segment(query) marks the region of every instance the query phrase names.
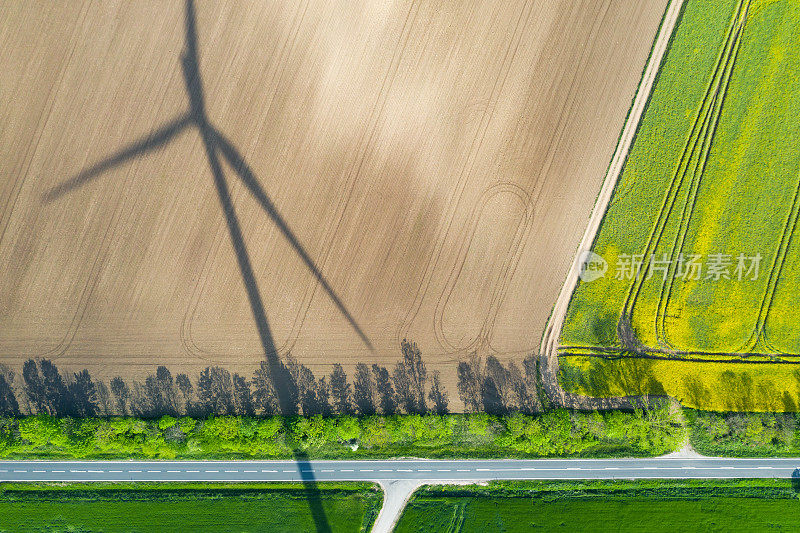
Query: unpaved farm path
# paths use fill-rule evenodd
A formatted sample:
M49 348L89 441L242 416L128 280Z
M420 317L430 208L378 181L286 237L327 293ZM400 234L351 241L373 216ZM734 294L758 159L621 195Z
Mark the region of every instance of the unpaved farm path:
M579 280L581 254L592 246L625 163L661 65L666 54L671 37L676 27L684 0L673 0L666 12L629 114L607 172L602 186L577 252L558 297L542 338L543 377L551 397L564 406L588 408L609 407L618 404L628 403L624 398L595 399L568 393L560 387L557 380L558 370L558 356L557 352L562 328L570 300Z

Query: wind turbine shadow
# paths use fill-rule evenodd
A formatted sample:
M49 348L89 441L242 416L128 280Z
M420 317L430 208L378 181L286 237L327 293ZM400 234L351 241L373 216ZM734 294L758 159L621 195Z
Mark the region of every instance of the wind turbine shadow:
M183 114L154 131L142 139L131 144L114 155L98 163L83 171L66 181L54 187L45 193L42 198L45 203L49 203L94 179L107 170L125 163L138 156L155 150L166 144L187 127L193 124L191 118L188 114Z
M373 345L286 222L259 183L251 168L230 141L215 128L208 119L205 109L205 100L199 66L195 12L193 0L185 0L185 47L181 62L185 85L190 104L189 110L148 135L46 192L42 198L44 202L49 203L92 180L106 171L123 164L138 156L157 149L167 144L178 134L190 126L196 127L201 136L240 272L279 405L284 421L287 438L292 438L288 418L299 413L296 398L289 389L285 367L279 358L250 257L220 161L221 157L229 162L244 185L276 226L368 349L374 351ZM308 465L308 456L296 442L290 442L317 532L330 532L330 526L324 511L316 481Z

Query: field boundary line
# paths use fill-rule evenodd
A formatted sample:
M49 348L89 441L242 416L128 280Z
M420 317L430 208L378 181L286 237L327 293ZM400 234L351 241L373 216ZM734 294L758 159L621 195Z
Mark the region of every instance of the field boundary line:
M581 253L590 248L594 241L620 176L651 94L682 12L684 0L672 0L666 10L649 59L636 92L629 116L626 121L587 226L554 307L542 338L540 358L544 358L542 367L543 379L551 395L561 403L584 403L590 398L566 393L557 383L558 365L557 348L567 309L579 279Z

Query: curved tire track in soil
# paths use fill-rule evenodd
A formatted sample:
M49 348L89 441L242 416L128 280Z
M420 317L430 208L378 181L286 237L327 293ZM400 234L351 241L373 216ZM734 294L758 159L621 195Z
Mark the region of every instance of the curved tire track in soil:
M529 229L533 211L529 196L524 189L512 183L499 183L490 187L484 192L472 214L469 225L470 231L462 237L456 262L451 269L443 292L437 302L434 317L434 329L437 341L446 351L454 353L466 353L488 344L494 320L504 297L508 282L521 253L521 246ZM488 204L498 196L503 194L511 196L509 201L517 200L521 207L521 213L504 258L494 280L490 298L486 306L487 311L473 338L461 343L449 337L444 324L450 301L458 285L464 266L468 259L474 238L478 232Z

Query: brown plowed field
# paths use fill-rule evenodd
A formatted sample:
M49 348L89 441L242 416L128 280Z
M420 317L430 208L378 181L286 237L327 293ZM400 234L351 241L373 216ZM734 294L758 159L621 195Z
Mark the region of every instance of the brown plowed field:
M199 63L208 118L244 157L271 201L353 319L349 321L276 225L229 166L223 167L276 346L317 371L333 363L394 363L402 337L418 342L429 369L440 369L455 401L455 361L473 351L508 361L534 351L582 235L666 5L666 0L410 1L198 2ZM158 363L193 370L211 363L246 369L261 360L263 352L200 134L189 126L153 150L145 150L75 187L55 187L179 117L190 107L179 60L184 49L184 6L179 2L10 2L0 1L0 358L14 368L29 357L49 357L65 368L86 368L101 377L138 374Z

